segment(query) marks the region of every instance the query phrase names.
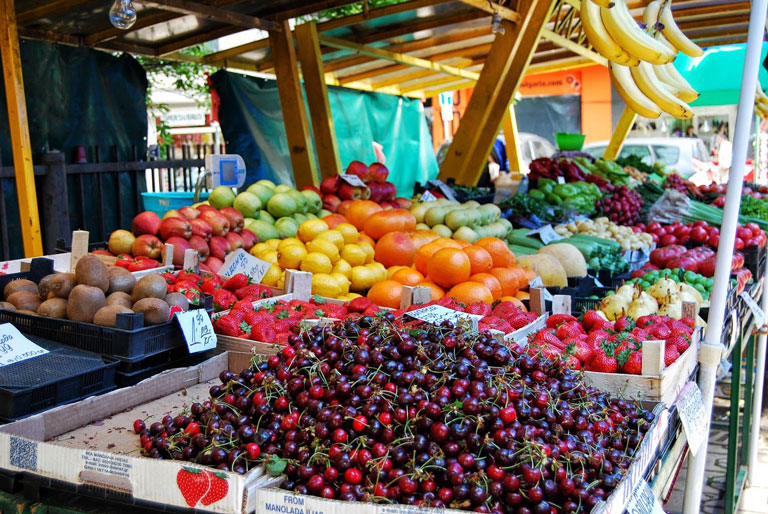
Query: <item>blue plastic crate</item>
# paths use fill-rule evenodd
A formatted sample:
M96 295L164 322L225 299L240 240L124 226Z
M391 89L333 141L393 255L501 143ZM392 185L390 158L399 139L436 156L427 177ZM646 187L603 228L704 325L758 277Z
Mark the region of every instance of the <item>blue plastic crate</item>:
M194 192L141 192L142 196L144 209L154 212L161 217L167 212L171 210L178 209L185 206L191 206L194 202ZM209 192L201 192L200 201L208 200Z

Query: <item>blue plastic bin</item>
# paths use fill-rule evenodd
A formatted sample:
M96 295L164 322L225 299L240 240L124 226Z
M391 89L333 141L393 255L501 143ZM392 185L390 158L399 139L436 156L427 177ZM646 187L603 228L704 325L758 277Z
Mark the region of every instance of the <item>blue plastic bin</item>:
M191 206L194 202L194 192L143 192L141 193L145 210L151 211L162 217L166 212L186 206ZM209 195L209 192L201 192L200 201L206 201Z

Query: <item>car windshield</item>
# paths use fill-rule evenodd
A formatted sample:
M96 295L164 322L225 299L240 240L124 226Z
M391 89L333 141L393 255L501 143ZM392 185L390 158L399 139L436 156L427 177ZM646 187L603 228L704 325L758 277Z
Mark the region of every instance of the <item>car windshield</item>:
M656 160L661 162L666 165L673 165L677 163L679 159L680 154L680 150L678 147L670 145L652 145L653 151L656 156Z

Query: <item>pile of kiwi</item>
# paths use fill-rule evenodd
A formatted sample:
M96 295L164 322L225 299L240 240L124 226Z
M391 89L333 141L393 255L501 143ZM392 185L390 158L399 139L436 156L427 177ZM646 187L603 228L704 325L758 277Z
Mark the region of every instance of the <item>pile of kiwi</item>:
M165 279L158 274L148 274L137 281L132 273L121 267L115 266L107 267L97 256L87 255L79 260L73 273L56 273L45 276L39 283L24 279L10 281L3 290L4 301L0 302L0 309L12 310L24 313L88 323L115 328L117 313L143 313L145 326L168 322L171 306L179 306L183 311L189 308L188 298L179 293L168 293Z

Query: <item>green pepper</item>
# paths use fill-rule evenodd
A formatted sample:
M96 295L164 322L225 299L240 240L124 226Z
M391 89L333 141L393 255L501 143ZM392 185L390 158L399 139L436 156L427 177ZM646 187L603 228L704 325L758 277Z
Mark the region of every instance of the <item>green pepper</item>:
M533 190L529 190L528 195L532 198L534 198L540 200L545 200L546 195L545 194L545 193L538 189L531 189Z
M553 193L550 192L546 193L546 201L551 204L554 205L560 205L564 202L563 201L560 197Z
M556 182L550 179L539 179L538 181L537 188L542 191L546 193L550 193L554 189Z
M571 197L575 197L581 195L581 189L578 185L578 183L564 184L559 184L554 187L553 193L560 197L564 199L568 199Z

